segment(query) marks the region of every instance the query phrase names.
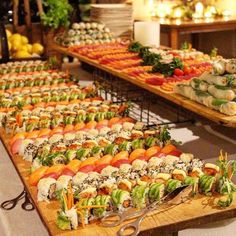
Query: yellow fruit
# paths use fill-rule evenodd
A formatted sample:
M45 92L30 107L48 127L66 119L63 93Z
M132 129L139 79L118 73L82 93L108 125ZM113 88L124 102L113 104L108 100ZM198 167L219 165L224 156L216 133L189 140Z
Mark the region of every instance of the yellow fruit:
M12 44L12 41L17 41L21 43L21 35L17 33L16 34L12 34L9 38L9 39Z
M12 34L10 30L6 29L6 34L8 39Z
M21 41L16 40L12 40L11 42L10 40L12 47L12 51L16 51L20 50L20 49L22 46Z
M28 44L28 42L29 42L27 37L23 36L21 36L21 40L22 44Z
M37 53L35 54L41 55L43 53L44 49L44 47L39 43L34 43L32 46L32 53Z
M27 51L31 54L32 52L32 46L33 45L29 44L24 45L27 47Z
M27 45L22 45L19 50L21 51L25 51L28 52L28 48Z
M27 58L31 57L31 53L30 55L27 51L21 50L19 51L17 51L14 56L16 58Z

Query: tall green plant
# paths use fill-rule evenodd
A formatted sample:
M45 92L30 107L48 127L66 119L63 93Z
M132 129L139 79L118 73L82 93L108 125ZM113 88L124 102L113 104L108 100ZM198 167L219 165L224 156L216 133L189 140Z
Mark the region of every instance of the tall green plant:
M70 14L72 10L72 8L70 4L69 5L68 0L44 0L42 1L44 8L44 12L41 17L43 25L47 27L51 28L55 30L62 26L64 27L68 27L70 23Z

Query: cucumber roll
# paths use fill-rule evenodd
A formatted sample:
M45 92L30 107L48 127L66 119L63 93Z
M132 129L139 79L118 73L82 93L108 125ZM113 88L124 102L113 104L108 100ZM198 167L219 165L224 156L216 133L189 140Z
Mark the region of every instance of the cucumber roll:
M148 203L148 198L149 188L145 185L139 185L141 186L136 186L132 191L131 193L133 206L137 208L141 208L139 209L146 207Z
M129 207L131 203L131 199L130 194L129 192L123 190L117 189L118 190L114 190L111 195L112 202L115 207L120 211L121 211L125 208L128 208Z
M181 181L180 181L176 179L169 179L167 182L166 186L166 190L168 193L172 192L176 189L180 187L182 185Z
M162 183L154 183L150 185L150 189L148 195L150 202L156 201L160 201L160 200L164 195L165 189L165 185Z
M215 181L215 177L214 176L206 175L202 175L199 180L199 188L201 192L207 195L211 195L213 190L214 190Z
M98 218L100 218L104 216L106 212L111 210L111 196L107 195L100 195L95 198L95 205L99 206L99 205L103 206L107 206L108 207L104 207L93 209L93 215Z

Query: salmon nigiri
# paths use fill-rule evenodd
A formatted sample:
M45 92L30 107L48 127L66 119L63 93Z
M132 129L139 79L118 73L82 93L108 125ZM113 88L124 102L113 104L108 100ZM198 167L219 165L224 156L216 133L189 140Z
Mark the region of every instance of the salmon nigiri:
M129 157L129 161L132 163L135 159L137 159L141 157L144 157L146 153L146 151L147 150L143 149L139 148L141 149L137 149L132 152Z

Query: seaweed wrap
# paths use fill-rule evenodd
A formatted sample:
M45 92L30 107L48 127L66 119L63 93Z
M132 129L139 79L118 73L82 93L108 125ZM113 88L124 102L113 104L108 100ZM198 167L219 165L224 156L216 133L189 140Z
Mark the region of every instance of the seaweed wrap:
M180 187L182 185L181 181L174 179L169 179L166 184L166 190L168 193L172 192L176 189Z
M133 206L140 209L146 207L148 203L148 199L149 187L148 187L145 185L141 185L134 187L134 188L131 193Z
M207 195L211 195L214 190L215 184L216 179L215 178L214 176L206 175L202 175L199 180L199 190L203 193Z
M115 208L116 208L120 211L124 210L124 208L128 208L131 204L131 200L130 193L128 191L117 189L118 190L114 190L111 195L112 202Z
M156 201L160 201L163 196L164 196L165 190L165 185L162 183L154 183L150 185L150 187L148 195L150 202Z

